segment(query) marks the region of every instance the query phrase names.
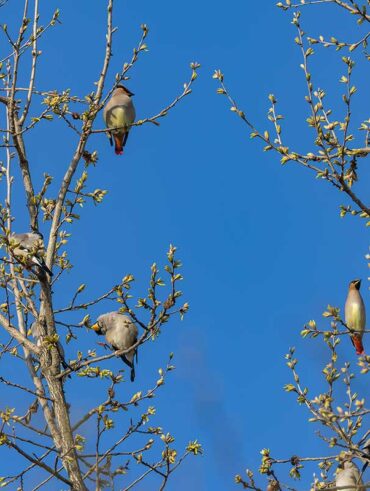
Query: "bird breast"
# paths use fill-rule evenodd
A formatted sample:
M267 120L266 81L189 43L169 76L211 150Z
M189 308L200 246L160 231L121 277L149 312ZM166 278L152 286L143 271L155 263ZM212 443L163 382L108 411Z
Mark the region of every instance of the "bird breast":
M132 332L128 326L116 326L108 331L106 334L106 338L107 342L118 349L127 349L131 347L135 343L136 339L136 335Z
M119 132L125 132L125 128L131 126L135 119L135 111L133 105L131 101L127 101L126 103L122 104L116 104L111 106L107 106L105 113L105 119L106 125L109 129L122 128Z
M357 485L361 485L362 484L362 480L358 478L360 478L359 473L351 469L345 469L340 472L337 476L336 481L336 487L340 487L343 488L341 491L345 491L356 490L355 486ZM348 488L344 488L344 485L345 486L349 486ZM357 488L360 489L360 487Z
M345 311L346 322L349 327L355 330L361 331L364 330L366 321L365 316L365 312L364 307L360 299L347 302L346 306Z

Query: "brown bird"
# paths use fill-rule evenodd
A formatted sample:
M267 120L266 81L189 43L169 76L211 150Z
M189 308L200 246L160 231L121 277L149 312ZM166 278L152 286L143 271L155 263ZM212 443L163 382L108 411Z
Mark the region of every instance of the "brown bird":
M123 86L122 85L118 85L104 109L103 113L105 124L109 131L111 144L112 146L112 135L115 143L115 153L119 155L123 154L123 149L127 141L128 135L136 116L135 109L132 100L133 93Z
M349 329L353 331L351 335L351 339L353 344L356 349L356 354L361 355L365 352L364 351L362 340L365 328L366 320L366 315L365 306L360 292L361 280L357 279L350 282L348 293L345 305L345 321Z

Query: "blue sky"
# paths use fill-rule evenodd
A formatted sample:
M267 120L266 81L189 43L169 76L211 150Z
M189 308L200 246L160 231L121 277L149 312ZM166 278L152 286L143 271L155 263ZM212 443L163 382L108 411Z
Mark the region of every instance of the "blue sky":
M182 288L191 308L184 321L169 323L158 343L146 345L141 351L135 384L123 384L120 389L127 396L150 385L172 351L176 368L155 403L158 411L155 422L174 434L179 448L195 437L204 445L205 456L185 462L167 489L172 490L234 489L233 476L260 464L259 450L268 446L275 457L305 456L327 452L314 434L315 428L307 423L308 414L282 388L291 378L283 357L290 346L296 346L303 380L314 390L322 388L321 370L328 358L327 350L319 343L300 339L299 333L305 322L314 318L322 324L321 315L328 303L343 307L348 282L355 277L367 278L368 239L363 221L339 217L339 205L348 202L338 192L292 163L282 167L273 153L263 154L257 141L251 141L246 127L237 119L222 96L216 94L217 83L212 79L213 70L221 67L232 95L260 129L267 128L268 93L274 93L279 102L279 112L287 116L282 130L290 144L303 151L312 150L312 133L304 123L308 113L299 49L294 42L296 31L290 22L292 14L279 11L271 0L235 1L230 6L192 0L176 7L173 2L116 2L114 24L120 28L115 35L109 81L129 58L139 39L141 22L149 25L148 50L134 68L127 86L134 92L138 119L156 114L178 94L190 75L189 63L196 60L202 65L192 94L161 121L161 126L148 125L132 130L124 156L116 157L103 134L92 136L87 149L99 151L99 166L91 169L89 185L110 191L101 207L85 206L81 212L81 221L71 227L70 258L75 267L55 289L57 306L64 306L81 282L89 285L81 298L88 300L108 289L129 272L137 277L136 293L145 294L150 264L155 261L163 265L169 242L178 246L185 278ZM105 20L104 2L66 0L60 5L54 0L42 7L41 22L45 24L56 7L60 7L62 24L49 31L40 42L42 53L36 86L39 90L68 88L79 97L93 90L104 52ZM35 182L39 184L45 171L60 179L71 157L77 139L60 124L44 123L28 134L26 141ZM302 25L312 36L324 34L358 41L363 31L347 16L326 6L303 10ZM316 84L327 90L335 114L342 115L340 77L345 71L339 55L318 48L313 61ZM359 91L352 110L356 129L369 115L368 68L360 65L353 76ZM71 400L81 397L81 407L93 400L94 381L77 380L66 387ZM16 191L17 229L28 227L21 188ZM370 174L365 161L360 168L359 194L366 200ZM5 21L12 27L18 15L11 0L0 10ZM342 343L338 352L355 366L356 358L350 343ZM96 347L97 337L82 333L81 348ZM92 318L115 307L110 304L93 307ZM297 488L306 490L312 476L309 472ZM0 45L2 54L9 50L3 38ZM8 465L0 466L0 476L9 471ZM81 411L78 400L75 415ZM103 128L102 117L96 127ZM366 282L363 287L366 303Z

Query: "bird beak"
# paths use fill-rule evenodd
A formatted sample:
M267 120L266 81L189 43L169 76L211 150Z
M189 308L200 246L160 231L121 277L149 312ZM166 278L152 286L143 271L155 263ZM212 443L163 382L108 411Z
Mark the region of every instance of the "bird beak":
M359 279L354 281L355 286L359 289L361 285L361 280Z
M96 332L100 330L100 328L98 324L99 323L96 323L92 325L91 328L93 330Z

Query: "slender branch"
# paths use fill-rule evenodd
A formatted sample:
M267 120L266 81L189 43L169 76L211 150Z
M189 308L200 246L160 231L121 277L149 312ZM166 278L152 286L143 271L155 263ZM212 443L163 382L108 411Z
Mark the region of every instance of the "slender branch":
M54 211L54 215L50 232L49 241L46 257L46 262L49 268L52 268L53 258L56 250L57 234L63 206L66 195L72 179L76 171L81 158L84 151L87 140L92 130L92 126L97 114L98 108L102 95L104 84L108 69L111 56L112 44L112 20L113 0L109 0L108 5L106 45L105 55L101 72L97 86L97 90L94 102L94 106L91 108L89 117L84 123L81 135L75 153L64 177L59 192Z
M57 314L69 311L81 310L85 310L89 307L98 303L110 297L111 294L116 290L116 286L112 287L108 292L93 300L79 305L73 305L73 303L72 303L67 307L60 309L58 309L54 310L54 314Z
M8 440L7 444L18 452L18 453L31 462L35 465L43 469L49 473L49 474L70 486L72 486L72 485L71 481L67 479L52 468L47 465L37 458L35 458L28 454L24 451L17 445L15 443Z
M4 384L15 388L20 389L33 395L37 397L41 397L42 398L51 401L49 402L53 402L52 399L42 394L39 394L26 387L22 386L22 385L11 382L5 379L4 377L0 376L0 382L4 383Z
M135 344L134 344L127 349L123 350L117 350L107 355L104 355L99 357L95 357L85 361L77 362L72 367L65 370L59 374L56 378L63 378L67 375L75 371L77 371L84 367L103 361L126 354L134 350L145 342L150 338L150 333L147 331L142 334L142 335Z
M33 91L35 80L37 60L38 55L37 46L37 35L38 25L39 11L38 13L39 5L39 0L35 0L34 9L33 29L32 40L32 61L30 77L29 88L27 95L27 98L23 113L19 121L19 125L22 126L28 114L32 98Z
M35 354L38 355L40 354L40 350L35 344L30 341L19 331L12 325L9 322L1 313L0 315L0 324L8 333L8 334L14 338L21 344Z

